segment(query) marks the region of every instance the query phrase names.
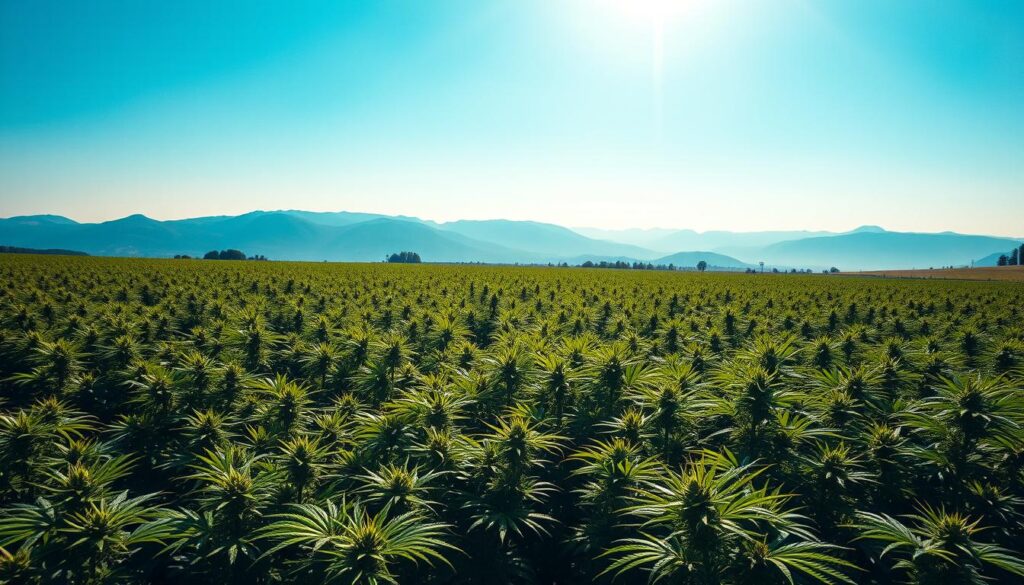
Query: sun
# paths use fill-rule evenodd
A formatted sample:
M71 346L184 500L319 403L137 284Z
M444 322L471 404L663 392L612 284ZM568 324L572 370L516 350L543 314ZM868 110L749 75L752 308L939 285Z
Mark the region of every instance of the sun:
M664 115L664 80L665 36L686 17L686 13L694 8L700 0L594 0L610 15L626 26L641 31L645 35L649 35L651 44L651 85L655 126L660 132Z
M687 10L687 5L692 4L693 0L598 0L599 3L606 6L626 20L636 24L659 26L667 23L681 16Z

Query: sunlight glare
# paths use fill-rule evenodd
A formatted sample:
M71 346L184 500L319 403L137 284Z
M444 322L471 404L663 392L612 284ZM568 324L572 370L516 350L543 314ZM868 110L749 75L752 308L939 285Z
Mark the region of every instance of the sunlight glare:
M603 0L626 18L640 24L651 25L662 25L680 16L688 4L687 0Z
M695 8L700 0L598 0L604 9L625 24L642 29L644 34L650 35L651 49L651 75L654 124L656 131L660 135L664 119L664 71L666 34L682 21L688 11Z

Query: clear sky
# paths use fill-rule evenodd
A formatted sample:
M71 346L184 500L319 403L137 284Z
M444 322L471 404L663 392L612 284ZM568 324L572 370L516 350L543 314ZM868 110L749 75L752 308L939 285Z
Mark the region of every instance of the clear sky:
M439 220L500 217L609 228L656 227L707 229L844 229L875 223L891 229L1023 235L1024 223L1024 2L976 0L524 0L288 1L0 0L0 216L53 212L87 222L140 213L162 219L269 209L345 210L414 215Z

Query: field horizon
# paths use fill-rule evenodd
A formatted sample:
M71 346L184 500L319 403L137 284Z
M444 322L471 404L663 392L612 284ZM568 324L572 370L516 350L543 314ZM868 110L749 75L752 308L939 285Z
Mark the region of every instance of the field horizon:
M74 250L100 256L133 257L203 256L211 250L233 249L276 260L378 261L400 251L414 252L428 262L511 264L620 264L694 268L700 261L713 270L822 271L836 267L844 271L931 267L996 266L1001 256L1016 265L1024 239L953 233L892 232L876 225L864 225L845 231L767 231L745 232L716 231L700 232L689 229L639 230L590 230L534 221L488 220L461 220L437 222L410 216L346 212L255 211L235 216L202 217L160 221L138 214L100 223L81 223L57 214L0 218L0 244L13 247Z
M986 267L951 269L928 269L877 271L859 271L843 273L848 276L886 277L891 278L971 280L1012 281L1024 281L1024 266L999 266L995 267Z

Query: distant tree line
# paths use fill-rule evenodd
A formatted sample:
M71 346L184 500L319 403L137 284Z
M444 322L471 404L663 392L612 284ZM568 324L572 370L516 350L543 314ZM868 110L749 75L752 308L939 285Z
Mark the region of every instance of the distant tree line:
M809 274L814 272L810 269L802 269L792 268L787 272L790 274ZM832 268L822 270L822 273L828 274L831 273L837 273L841 271L835 267L830 267ZM772 268L770 272L774 274L787 273L785 269L781 270L778 268ZM755 274L759 271L753 268L747 268L744 273L751 274Z
M0 246L0 253L23 254L65 255L82 256L87 256L90 255L84 252L60 249L37 249L8 246Z
M387 259L387 263L421 263L422 261L420 255L415 252L402 251L402 252L391 254Z
M674 264L662 265L655 265L651 263L618 261L611 262L605 261L596 262L588 260L578 265L578 267L587 268L631 269L634 270L677 270ZM568 264L563 265L568 267Z
M265 255L255 255L247 257L245 253L236 249L221 250L223 251L212 250L206 253L203 257L204 260L245 260L268 261ZM175 259L186 259L191 258L187 255L177 255Z
M1019 248L1015 248L1008 254L1000 255L997 261L997 266L1011 266L1024 265L1024 243Z
M695 266L691 268L683 267L678 267L673 264L658 264L639 262L616 261L612 262L604 261L596 262L588 260L576 266L583 268L598 268L621 269L644 270L664 270L668 271L685 270L691 270L695 269L700 272L706 271L709 267L708 263L703 260L697 262ZM811 269L800 270L793 268L789 272L794 274L799 273L812 273ZM833 267L822 271L825 273L835 273L840 272L838 268ZM744 271L748 274L758 273L755 268L748 268ZM781 272L778 268L772 268L771 272L776 274ZM569 267L568 263L557 264L561 267Z

